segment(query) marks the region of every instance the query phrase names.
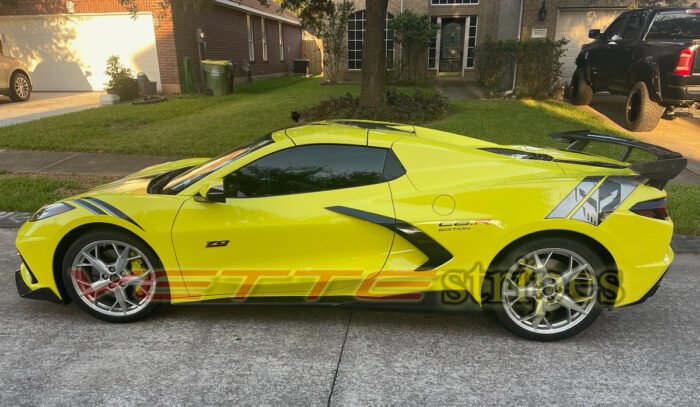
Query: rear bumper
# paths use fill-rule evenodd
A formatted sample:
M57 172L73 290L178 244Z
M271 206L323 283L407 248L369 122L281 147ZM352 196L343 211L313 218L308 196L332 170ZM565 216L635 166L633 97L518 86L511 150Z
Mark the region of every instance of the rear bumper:
M48 288L39 288L35 290L31 289L24 280L23 275L23 270L19 269L15 272L15 281L18 293L20 297L24 298L42 300L48 301L60 304L65 303L59 298ZM30 271L27 272L31 275Z
M663 98L664 103L682 105L691 104L695 102L700 102L700 85L674 85L670 84L664 89Z
M625 305L626 306L637 305L646 302L647 300L655 295L657 291L660 286L663 279L667 273L670 267L670 265L663 273L661 277L647 293L642 296L642 298L635 302Z

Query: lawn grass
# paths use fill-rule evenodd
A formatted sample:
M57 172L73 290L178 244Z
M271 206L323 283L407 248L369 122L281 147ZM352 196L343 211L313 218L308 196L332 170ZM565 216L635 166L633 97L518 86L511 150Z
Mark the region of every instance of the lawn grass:
M667 202L669 214L673 220L675 225L674 232L678 234L700 236L700 187L692 185L687 185L671 184L666 187L669 196Z
M321 86L320 79L314 78L283 77L239 86L233 95L222 97L188 96L171 98L163 103L136 106L128 103L58 116L2 128L0 132L0 146L5 148L62 151L82 151L183 156L213 156L273 130L292 125L291 111L317 102L325 97L358 91L357 85Z
M4 211L33 212L45 204L83 192L95 186L112 181L115 178L105 177L69 176L54 176L27 174L2 174L0 178L0 188L3 192L0 196L0 208Z
M172 98L165 103L137 106L126 104L79 112L6 127L0 130L0 147L60 151L87 151L184 156L213 156L271 131L294 124L289 113L332 96L360 92L357 85L322 86L318 78L285 77L238 86L235 94L225 97L186 96ZM562 146L548 136L551 132L586 129L624 136L631 135L608 124L595 115L565 103L550 101L515 100L454 101L454 112L448 116L424 126L504 144L523 144L539 146ZM80 191L73 180L9 175L0 175L0 186L11 192L0 198L0 210L34 210L42 204ZM693 186L669 185L669 209L676 223L677 233L700 235L700 188ZM595 153L615 157L621 149L609 146L594 148ZM81 188L88 189L84 181Z

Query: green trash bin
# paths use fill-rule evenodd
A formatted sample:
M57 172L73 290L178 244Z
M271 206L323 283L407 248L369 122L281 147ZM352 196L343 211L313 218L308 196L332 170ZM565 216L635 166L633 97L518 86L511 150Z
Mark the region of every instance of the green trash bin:
M227 95L233 93L233 66L230 61L216 60L202 60L202 65L205 75L207 93L217 96Z

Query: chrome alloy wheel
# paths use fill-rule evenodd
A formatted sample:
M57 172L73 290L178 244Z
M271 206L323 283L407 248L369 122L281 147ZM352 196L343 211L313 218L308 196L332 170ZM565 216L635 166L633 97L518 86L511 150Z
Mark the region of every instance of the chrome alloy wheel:
M147 306L153 299L156 292L156 272L151 262L140 250L133 246L116 240L101 240L89 244L81 249L73 260L71 270L71 279L74 288L80 299L91 308L102 314L112 316L125 316L135 314Z
M15 78L14 85L14 89L15 93L19 98L24 99L28 98L30 90L30 86L28 80L23 75L19 75Z
M508 271L501 285L501 302L509 318L520 327L528 331L540 334L553 334L569 330L585 319L595 306L598 293L598 282L595 271L587 261L572 251L556 248L534 251L518 259Z

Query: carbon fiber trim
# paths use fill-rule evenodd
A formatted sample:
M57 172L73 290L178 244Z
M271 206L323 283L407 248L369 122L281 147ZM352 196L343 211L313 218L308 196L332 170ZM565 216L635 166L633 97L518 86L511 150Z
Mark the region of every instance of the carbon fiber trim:
M432 270L452 259L452 254L446 249L421 230L407 222L377 214L346 207L342 206L332 206L325 209L380 225L398 234L425 254L428 259L425 263L414 270L419 271L423 271Z

